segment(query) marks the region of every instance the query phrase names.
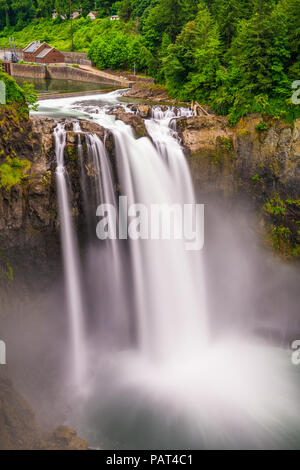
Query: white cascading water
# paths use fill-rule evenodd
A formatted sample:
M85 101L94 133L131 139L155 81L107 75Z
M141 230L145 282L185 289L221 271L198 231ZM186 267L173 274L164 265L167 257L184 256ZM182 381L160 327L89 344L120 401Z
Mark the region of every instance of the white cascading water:
M207 315L204 291L204 276L199 277L193 255L185 250L185 240L139 240L130 240L131 257L133 266L133 277L137 319L138 339L142 354L157 361L178 361L200 350L207 343ZM180 204L195 203L191 180L181 148L175 139L170 136L167 126L161 126L157 123L147 126L151 136L158 141L160 128L161 149L167 139L172 145L164 147L163 155L167 157L164 159L147 138L135 139L131 128L118 121L113 129L116 145L117 163L120 182L123 191L127 196L129 205L137 203L146 206L150 215L152 203L160 205L164 213L174 204ZM174 224L180 224L180 219L175 215ZM181 178L177 173L181 170Z
M60 231L61 235L62 249L64 265L67 300L70 319L70 323L72 350L72 365L73 375L72 380L79 388L83 383L86 365L86 346L84 338L84 313L80 277L80 268L76 238L72 221L66 174L66 170L64 164L64 151L66 140L66 133L64 124L59 123L55 129L54 134L56 146L56 157L57 161L56 176L59 211L59 216L61 227Z
M157 240L129 239L129 256L124 264L119 242L94 244L92 254L93 264L89 264L97 309L101 310L101 298L95 295L105 281L106 294L113 302L105 305L109 316L111 307L118 310L117 322L128 324L135 318L136 342L129 351L101 349L101 340L93 346L92 356L95 375L89 382L90 395L82 421L87 436L94 445L103 445L103 436L112 439L107 448L117 448L120 441L126 448L271 448L283 445L290 429L297 429L300 413L293 374L286 365L286 352L251 337L237 337L234 332L215 341L210 340L202 253L187 252L182 240ZM153 109L152 119L145 121L152 142L146 137L136 139L131 128L107 114L107 105L116 104L118 93L80 99L76 98L43 102L41 113L82 117L98 123L112 132L115 140L118 180L122 194L128 196L128 204L142 204L149 209L152 204L183 204L195 202L194 190L186 161L176 135L176 118L181 115L189 115L191 111L168 108L165 112L158 107ZM90 339L83 336L83 312L80 291L78 256L72 227L63 159L65 133L61 124L55 131L57 155L57 179L67 291L72 320L71 325L74 350L74 368L78 377L85 366L83 359L86 353L90 359ZM108 156L102 143L96 136L88 135L87 148L97 170L98 201L115 203L114 183ZM116 295L120 284L127 287L126 295L133 298L130 307ZM107 255L105 263L95 254L104 248Z
M82 194L84 210L86 214L88 213L89 209L89 204L87 190L87 181L85 171L85 167L83 151L82 143L81 138L81 130L80 123L76 121L74 122L73 123L73 128L74 132L78 133L78 154L80 165L80 182Z
M103 241L104 249L99 250L99 245L91 247L90 266L90 271L94 273L99 272L99 268L106 273L106 279L109 285L100 285L96 287L100 295L99 301L103 306L105 297L107 304L106 310L107 310L106 326L107 330L106 335L112 334L116 335L118 341L123 335L123 340L128 339L128 327L126 315L122 315L120 310L120 304L125 311L125 302L123 289L124 273L123 258L121 246L117 239L108 239ZM116 190L111 163L104 144L96 134L86 134L87 153L88 159L91 162L95 172L94 178L95 182L96 208L101 204L110 204L117 210ZM113 289L113 294L108 295L108 289Z

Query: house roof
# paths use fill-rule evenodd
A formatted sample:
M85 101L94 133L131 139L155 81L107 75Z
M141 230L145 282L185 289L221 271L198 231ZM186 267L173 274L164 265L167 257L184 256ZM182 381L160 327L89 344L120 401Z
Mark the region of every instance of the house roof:
M99 12L95 11L90 11L89 15L92 14L95 16L98 16Z
M38 59L43 58L47 55L49 55L47 54L55 48L48 47L44 49L35 57Z
M33 53L39 49L42 45L46 45L47 47L48 48L52 48L46 42L42 42L42 43L39 41L33 41L32 43L28 45L24 50L23 48L23 52L28 53Z
M24 52L32 53L33 52L39 47L39 44L35 41L34 41L28 45L24 50Z

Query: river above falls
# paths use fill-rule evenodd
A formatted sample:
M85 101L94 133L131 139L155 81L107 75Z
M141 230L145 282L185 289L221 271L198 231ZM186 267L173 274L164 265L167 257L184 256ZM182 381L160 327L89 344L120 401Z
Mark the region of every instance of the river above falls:
M42 95L45 94L62 94L78 92L101 91L99 90L108 91L112 91L118 88L106 83L97 83L77 81L73 80L53 79L31 78L19 77L15 77L17 82L21 87L24 81L25 82L33 84L37 93Z

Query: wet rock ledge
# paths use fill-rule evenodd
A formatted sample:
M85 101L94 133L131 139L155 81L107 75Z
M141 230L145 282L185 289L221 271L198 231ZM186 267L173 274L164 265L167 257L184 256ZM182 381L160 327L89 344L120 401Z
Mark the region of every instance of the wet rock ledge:
M88 450L88 445L86 441L78 437L75 431L64 426L58 427L55 431L47 432L42 429L36 419L33 410L23 397L15 390L10 379L6 375L5 373L0 371L0 450Z

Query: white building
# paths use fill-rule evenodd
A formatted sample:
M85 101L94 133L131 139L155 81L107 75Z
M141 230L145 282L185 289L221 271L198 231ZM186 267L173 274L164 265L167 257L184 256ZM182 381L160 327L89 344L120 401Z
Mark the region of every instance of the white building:
M96 11L92 11L86 16L88 17L92 20L98 19L97 18L99 13Z
M118 15L112 15L110 18L111 21L116 21L120 20L120 19Z
M80 17L81 15L81 9L78 11L73 12L72 17L74 19L76 19Z

